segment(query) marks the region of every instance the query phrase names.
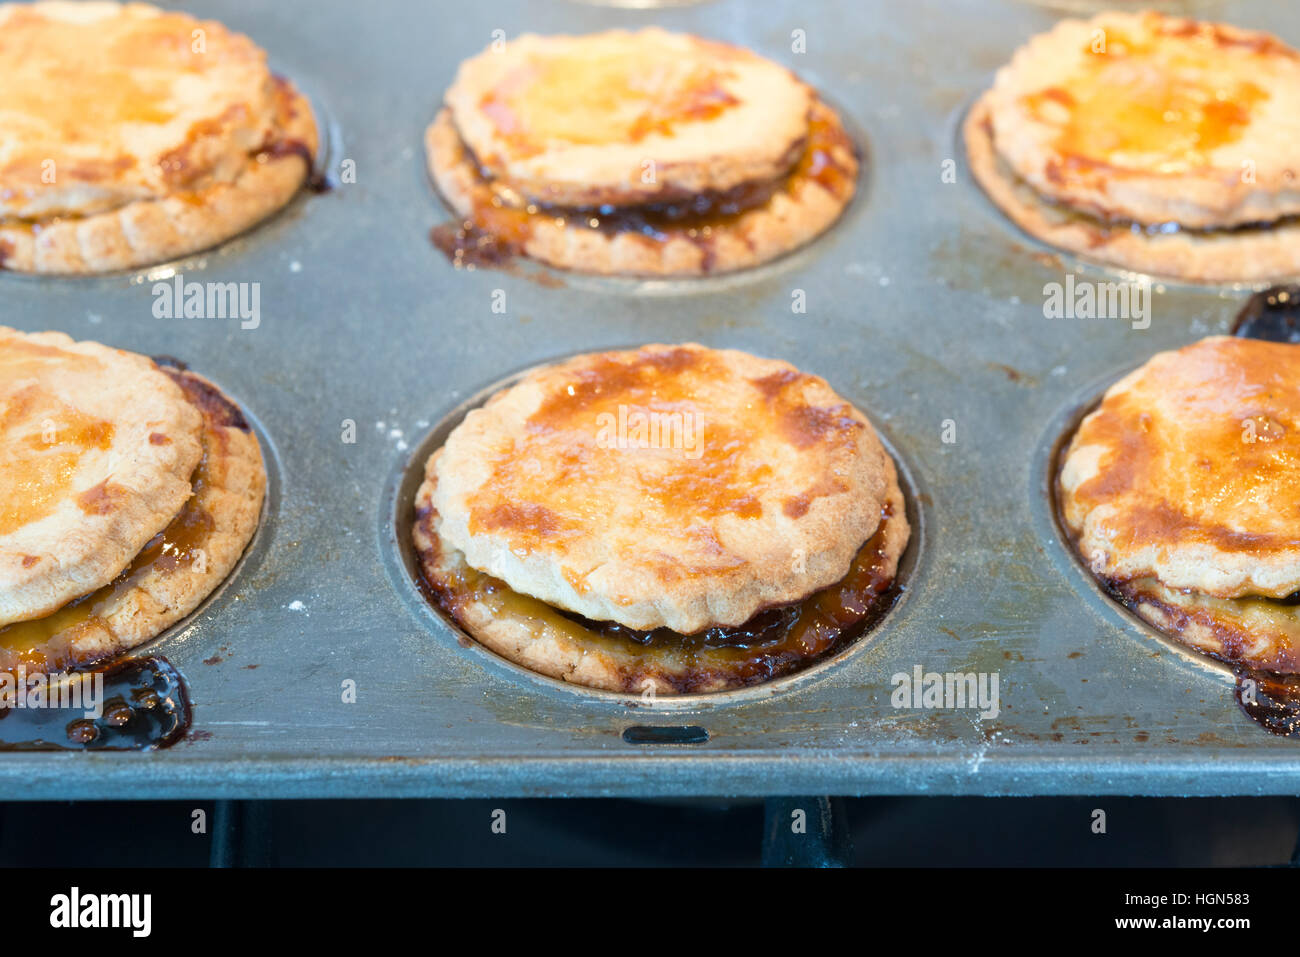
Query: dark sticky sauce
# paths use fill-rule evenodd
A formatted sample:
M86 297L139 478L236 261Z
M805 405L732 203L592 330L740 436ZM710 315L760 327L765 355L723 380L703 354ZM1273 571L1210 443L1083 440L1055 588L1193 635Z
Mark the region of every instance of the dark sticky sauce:
M273 159L296 155L302 160L307 171L307 176L304 182L304 188L315 194L323 194L331 191L335 184L321 171L316 168L314 153L302 142L292 138L272 143L261 150L258 154L259 158Z
M469 220L438 224L430 230L430 241L457 269L468 268L480 268L499 269L510 266L517 255L514 244L476 225Z
M429 235L430 242L457 269L490 269L528 280L547 288L563 288L566 284L562 279L539 268L526 270L520 268L521 251L516 245L475 224L470 220L440 224L432 228Z
M709 191L673 202L662 202L623 207L606 206L590 207L537 207L543 215L575 219L593 229L603 229L614 232L635 232L659 242L665 242L672 237L674 231L684 231L689 237L735 221L744 213L768 202L784 185L784 180L744 184L724 191Z
M465 144L460 146L478 170L479 180L493 190L492 203L481 203L469 219L436 225L430 232L431 242L458 268L508 268L524 253L535 220L543 218L561 221L574 227L610 233L635 233L652 242L663 243L677 235L690 241L703 251L706 272L711 268L713 259L712 230L736 221L745 213L768 202L785 184L785 180L741 185L725 191L709 191L665 201L629 206L567 206L535 202L522 207L511 206L495 190L492 175Z
M151 360L185 392L188 399L204 416L206 420L222 427L233 428L249 434L252 430L240 407L235 404L223 393L208 381L193 373L186 362L169 355L153 355Z
M16 707L0 708L0 752L35 751L132 751L165 749L185 737L191 727L192 713L187 686L181 673L163 656L151 656L119 661L74 675L102 675L102 714L97 717L85 717L85 708Z
M903 591L897 581L872 572L853 595L862 605L851 609L843 605L839 616L819 606L822 600L832 599L843 586L833 586L800 603L763 610L740 626L729 628L715 627L693 635L683 635L664 628L648 632L631 630L613 622L595 622L560 610L561 614L602 638L650 651L672 645L699 663L696 670L684 676L656 670L657 677L673 685L678 693L688 693L708 684L719 673L740 686L750 686L800 671L848 647L871 630L893 606ZM628 686L639 688L642 676L630 676Z
M1231 330L1233 336L1285 343L1300 343L1300 284L1269 287L1251 296L1239 312Z
M1273 734L1290 738L1300 738L1300 676L1275 674L1244 669L1238 669L1235 674L1236 682L1234 695L1243 712L1258 725Z

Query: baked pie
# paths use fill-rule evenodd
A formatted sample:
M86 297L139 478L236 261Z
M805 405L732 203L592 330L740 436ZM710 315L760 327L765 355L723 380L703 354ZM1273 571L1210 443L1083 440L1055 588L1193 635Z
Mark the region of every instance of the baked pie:
M139 3L48 1L32 4L0 4L0 268L36 273L92 273L141 267L199 251L242 232L286 204L309 176L317 149L317 130L308 101L286 80L269 72L265 52L247 38L215 23Z
M258 442L240 409L213 384L172 360L159 361L51 332L26 334L0 327L0 670L56 671L97 661L150 640L192 612L230 573L259 525L267 475Z
M584 355L530 372L468 415L429 459L415 502L414 546L423 578L437 604L473 638L507 659L547 676L585 686L621 692L677 694L737 688L792 672L839 650L865 632L893 602L898 565L909 538L909 524L895 466L866 418L820 379L782 362L688 343Z
M731 271L767 262L812 240L837 219L856 191L858 152L835 111L789 70L742 48L652 28L577 36L523 36L463 63L425 140L432 179L460 221L434 231L434 240L461 266L523 254L556 267L591 273L654 276L688 276Z
M1087 21L1068 19L1022 46L971 110L964 127L971 172L996 205L1026 232L1049 244L1110 265L1184 280L1212 282L1259 281L1300 272L1300 54L1269 34L1148 12L1135 14L1109 12Z
M1098 408L1082 421L1062 460L1058 487L1061 516L1084 562L1115 594L1154 626L1181 642L1223 660L1261 670L1300 673L1300 345L1213 336L1176 351L1161 353L1108 389Z

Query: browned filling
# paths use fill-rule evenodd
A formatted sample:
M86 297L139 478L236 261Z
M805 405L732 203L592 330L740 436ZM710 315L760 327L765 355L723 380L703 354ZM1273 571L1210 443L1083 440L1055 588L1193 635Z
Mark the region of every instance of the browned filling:
M664 628L641 632L612 622L595 622L514 591L502 581L460 564L456 572L439 582L423 581L434 601L463 627L468 607L483 604L497 616L509 615L531 621L537 633L550 628L585 646L606 651L629 662L623 666L624 688L637 691L648 674L668 682L681 694L717 685L720 678L729 687L752 685L794 672L852 643L882 618L900 594L885 545L893 510L887 505L882 511L882 524L860 549L844 579L795 603L764 609L740 626L710 628L689 636ZM431 511L418 517L433 542Z
M1300 738L1300 675L1283 675L1239 669L1236 674L1235 697L1242 710L1255 722L1270 733L1289 738Z
M233 428L248 433L251 429L240 408L232 402L218 389L204 379L189 372L188 366L179 360L166 356L154 356L154 361L166 375L184 391L188 399L203 415L206 429L219 428Z
M478 172L469 215L465 220L436 226L430 236L435 245L456 265L495 265L522 254L538 221L558 221L567 227L591 229L609 233L632 233L657 244L683 238L705 251L705 270L711 267L714 232L735 225L746 213L764 206L779 192L794 193L806 183L815 183L840 200L848 199L856 185L856 164L846 165L837 158L837 152L858 156L856 145L832 110L819 103L814 106L806 138L792 151L788 173L777 179L744 184L725 191L711 191L638 205L564 206L526 201L507 185L495 179L462 140L459 147Z

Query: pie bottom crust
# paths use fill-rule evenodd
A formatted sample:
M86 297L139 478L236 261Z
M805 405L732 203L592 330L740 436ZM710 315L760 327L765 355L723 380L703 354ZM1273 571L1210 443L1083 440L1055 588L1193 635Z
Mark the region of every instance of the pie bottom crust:
M847 171L853 187L843 191L829 189L815 178L796 173L764 203L738 214L721 218L705 237L671 234L661 240L633 230L607 230L574 224L555 216L535 215L522 251L530 258L558 268L593 274L657 277L696 276L729 272L765 264L810 242L832 226L853 198L860 164L853 149L837 147L832 158L838 167ZM430 175L443 198L456 214L471 223L475 208L492 194L460 137L449 109L443 108L425 133ZM813 108L819 119L839 132L844 129L836 113L820 101Z
M318 151L318 131L309 101L286 81L281 85L279 139L271 148L250 156L245 168L234 180L193 191L129 203L117 209L82 217L57 218L43 223L0 224L0 270L45 274L90 274L142 268L203 251L248 230L289 203L308 177Z
M0 671L10 671L22 664L30 672L65 670L103 660L148 642L195 610L229 576L259 526L267 479L259 442L236 405L207 380L190 371L164 369L182 388L204 417L202 461L195 475L195 491L180 513L112 584L36 622L19 623L0 630ZM31 626L44 623L44 640L31 648ZM19 641L18 629L28 628Z
M1038 240L1096 262L1154 276L1192 282L1262 282L1300 275L1300 221L1286 220L1270 226L1236 228L1217 231L1181 231L1151 234L1122 223L1108 224L1077 211L1048 202L1029 185L1014 175L998 156L992 136L988 103L982 97L972 108L964 121L963 132L972 175L996 206L1021 229Z
M490 600L473 597L457 603L456 622L476 641L507 660L542 675L589 688L622 693L668 695L725 691L761 682L728 669L725 661L704 665L684 661L668 650L634 648L631 642L595 634L544 603L505 588ZM417 496L413 540L420 571L435 590L450 590L468 567L460 550L445 546L435 531L438 516L432 505L433 482L425 482ZM885 518L880 548L885 574L893 581L910 536L903 496L892 460L888 460L890 482L886 500L889 516ZM824 656L814 656L785 671L797 671Z
M1300 605L1293 605L1262 597L1223 599L1192 592L1169 589L1153 577L1112 586L1113 590L1148 623L1178 642L1223 661L1255 670L1284 674L1300 674Z

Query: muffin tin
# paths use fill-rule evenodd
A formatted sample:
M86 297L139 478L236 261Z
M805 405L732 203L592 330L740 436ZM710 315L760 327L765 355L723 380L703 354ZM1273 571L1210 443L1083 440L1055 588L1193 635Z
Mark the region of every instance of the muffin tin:
M357 180L299 200L259 230L198 258L128 276L41 280L0 273L0 322L183 359L236 396L265 431L278 480L266 525L237 575L198 614L138 654L162 654L187 677L194 729L171 749L137 752L0 754L0 799L583 795L1293 793L1300 787L1296 742L1266 734L1237 708L1228 672L1161 641L1096 588L1057 535L1048 499L1051 452L1076 413L1122 372L1155 353L1228 328L1247 290L1158 285L1146 331L1119 320L1049 320L1042 315L1045 283L1119 276L1052 253L1006 223L968 177L957 132L963 112L1020 42L1053 24L1059 12L1015 0L951 0L936 11L880 2L718 2L653 10L614 9L563 0L462 5L408 2L375 11L346 6L215 1L182 6L250 34L311 97L333 137L328 173L351 159ZM737 693L652 702L578 690L520 672L465 642L416 592L403 544L411 478L453 414L511 372L577 352L686 339L782 358L822 376L869 415L906 467L919 529L904 598L862 643L828 663L780 682ZM421 138L459 61L490 42L493 31L573 32L651 24L729 40L790 65L827 95L866 143L868 185L837 228L806 249L758 271L697 281L643 282L560 275L525 265L514 271L455 272L427 240L430 228L448 217L426 178ZM179 272L192 281L261 282L262 324L153 318L151 284ZM924 671L998 673L1001 714L892 708L892 675ZM1300 11L1243 0L1200 11L1300 43ZM791 53L791 31L805 30L808 53ZM794 290L805 290L807 314L791 312Z

